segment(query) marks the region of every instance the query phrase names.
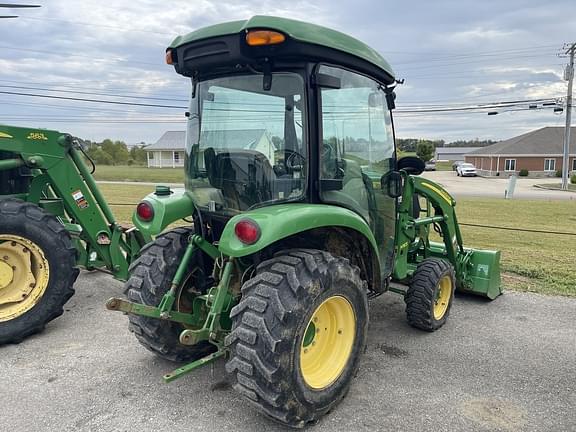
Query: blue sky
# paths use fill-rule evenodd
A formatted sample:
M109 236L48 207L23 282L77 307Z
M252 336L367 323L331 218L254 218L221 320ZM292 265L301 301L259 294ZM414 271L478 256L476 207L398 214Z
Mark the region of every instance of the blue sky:
M218 22L246 18L255 14L268 14L310 21L346 32L370 44L386 57L405 84L398 87L398 110L467 106L493 102L563 97L566 92L566 82L561 78L566 59L557 56L565 42L576 42L576 3L572 0L536 1L518 0L496 1L455 1L451 0L390 2L373 0L269 1L184 0L180 1L121 0L97 1L50 0L35 2L43 8L0 11L20 15L18 19L0 20L0 123L62 130L89 140L120 139L130 143L156 141L165 130L184 130L183 110L94 103L10 94L17 93L178 106L186 105L190 84L164 63L164 49L176 35ZM528 104L489 117L485 112L431 113L398 113L395 120L397 136L445 139L504 139L543 126L563 126L564 118L548 109L528 110Z

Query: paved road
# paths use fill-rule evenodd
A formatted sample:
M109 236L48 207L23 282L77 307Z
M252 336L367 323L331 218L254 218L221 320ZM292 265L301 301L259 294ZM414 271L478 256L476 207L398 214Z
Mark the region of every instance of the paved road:
M390 293L372 302L369 343L361 368L348 396L339 407L311 430L316 431L513 431L576 431L576 299L509 293L492 302L470 297L457 297L449 323L437 333L429 334L412 329L405 324L402 299ZM213 430L267 431L286 430L265 418L230 388L225 376L222 361L170 384L162 384L160 376L173 366L141 348L127 329L125 315L104 311L104 300L120 293L123 285L100 273L83 273L77 284L77 293L67 305L68 312L52 323L46 331L20 344L0 348L0 430L14 432L51 431L190 431Z
M422 173L423 176L443 185L449 193L456 197L471 197L504 198L505 192L508 188L509 180L502 178L469 177L465 178L459 177L452 171L434 171ZM530 199L538 200L542 199L557 200L576 200L576 193L572 192L555 191L551 190L536 188L533 184L560 183L560 180L556 178L542 178L538 179L528 178L518 178L515 189L514 199ZM152 186L159 183L141 182L122 182L100 181L97 183L108 184L119 184L148 185ZM183 187L183 184L165 184L174 187Z
M462 177L458 177L455 172L449 171L432 171L423 173L423 176L443 185L448 192L456 197L473 197L504 198L505 192L509 186L509 178ZM556 200L576 200L576 193L572 192L556 191L538 188L534 187L535 184L544 184L549 183L556 184L560 184L560 179L554 178L518 178L516 184L514 195L514 199L522 199L539 200L543 199Z

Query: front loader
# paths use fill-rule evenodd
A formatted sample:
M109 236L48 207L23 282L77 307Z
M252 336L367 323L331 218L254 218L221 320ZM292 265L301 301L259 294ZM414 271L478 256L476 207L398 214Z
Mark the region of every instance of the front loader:
M99 190L86 164L80 142L69 135L55 131L13 127L0 125L0 344L20 342L26 337L43 329L47 323L63 313L63 306L74 293L73 286L79 271L78 267L107 271L120 280L126 280L129 265L138 254L141 247L151 239L148 235L118 223Z
M131 331L147 349L165 358L186 363L163 377L168 382L223 356L235 389L271 418L296 428L314 422L334 407L347 392L365 348L369 318L368 299L392 290L404 295L410 325L431 332L446 323L456 289L493 298L500 294L499 252L464 248L455 212L455 200L440 186L419 176L425 165L417 157L396 159L392 116L396 78L390 66L376 51L350 36L319 26L281 18L256 16L250 19L210 26L176 38L167 50L166 59L178 73L191 79L191 100L187 116L185 189L161 188L141 201L132 220L137 228L156 239L145 246L131 268L125 298L110 298L107 308L127 313ZM166 231L171 222L188 217L192 224ZM392 281L409 285L401 290Z

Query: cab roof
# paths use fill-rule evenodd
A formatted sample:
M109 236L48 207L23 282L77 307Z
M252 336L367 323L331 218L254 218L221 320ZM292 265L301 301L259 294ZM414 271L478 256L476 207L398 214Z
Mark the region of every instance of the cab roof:
M318 45L337 50L357 57L370 63L383 71L393 79L395 75L393 70L389 64L378 52L359 40L340 32L321 26L290 19L268 16L255 16L250 19L228 22L205 27L184 35L176 37L169 47L173 49L189 43L220 36L230 35L253 29L265 29L278 31L297 41Z

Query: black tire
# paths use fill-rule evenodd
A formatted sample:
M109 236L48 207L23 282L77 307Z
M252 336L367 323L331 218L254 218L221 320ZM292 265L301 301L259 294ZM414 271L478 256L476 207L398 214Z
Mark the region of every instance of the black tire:
M161 234L152 242L147 244L141 249L139 258L134 261L130 267L130 276L125 285L125 294L130 301L152 306L158 306L164 294L170 289L171 283L188 243L188 238L193 232L192 228L182 227ZM170 361L181 362L194 360L215 351L215 346L207 342L203 342L190 346L180 344L179 335L185 328L181 324L166 320L150 318L129 314L129 330L135 334L137 339L145 348ZM197 270L199 263L199 250L191 261L189 271Z
M432 332L443 326L448 318L453 301L455 286L455 277L454 270L451 264L444 260L436 258L428 258L421 262L415 271L405 296L407 320L410 325L419 329ZM440 286L443 279L447 282L449 281L449 293L439 299L442 289L448 289ZM443 298L445 301L438 304ZM435 314L435 308L439 309Z
M346 395L352 379L358 369L360 357L365 348L368 324L368 308L365 282L360 278L359 269L350 265L347 259L333 256L324 251L299 249L286 251L259 265L255 276L243 285L241 301L230 311L233 323L231 334L225 339L232 355L225 368L236 378L234 388L271 418L291 427L301 427L317 420L329 411ZM313 314L324 300L343 296L353 310L356 324L350 352L341 370L331 383L321 389L313 389L306 382L301 370L300 356L306 330Z
M63 306L75 292L73 286L80 270L76 266L76 250L73 246L69 233L56 217L34 204L15 199L2 199L0 203L0 236L15 236L33 242L44 256L48 264L49 270L48 282L42 295L32 307L15 318L0 322L0 345L8 343L18 343L27 337L44 329L47 323L60 316L63 312Z

